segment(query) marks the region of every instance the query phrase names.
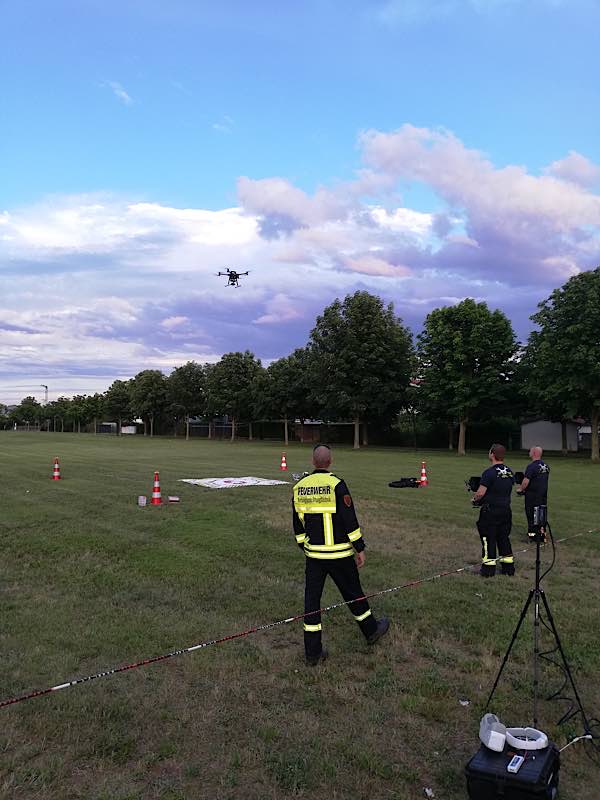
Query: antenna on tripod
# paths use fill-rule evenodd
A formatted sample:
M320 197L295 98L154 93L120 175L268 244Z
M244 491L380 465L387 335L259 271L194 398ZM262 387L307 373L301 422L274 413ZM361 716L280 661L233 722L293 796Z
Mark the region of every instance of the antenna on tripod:
M534 612L533 682L533 727L537 729L538 719L539 691L539 663L541 658L562 668L565 676L565 683L561 688L546 699L554 699L561 696L563 686L569 682L575 698L570 708L557 723L562 724L576 715L581 715L583 722L585 735L592 734L592 727L584 709L552 615L545 591L541 587L541 582L554 565L554 558L549 568L541 575L540 546L546 543L548 533L554 545L551 529L547 519L547 506L536 506L534 510L534 534L529 536L536 542L535 582L524 605L518 622L487 701L485 709L489 707L524 620L533 600ZM557 646L552 651L540 652L540 629L541 623L551 633ZM560 655L561 663L547 658L548 653L557 651ZM542 606L544 610L547 620L542 617Z

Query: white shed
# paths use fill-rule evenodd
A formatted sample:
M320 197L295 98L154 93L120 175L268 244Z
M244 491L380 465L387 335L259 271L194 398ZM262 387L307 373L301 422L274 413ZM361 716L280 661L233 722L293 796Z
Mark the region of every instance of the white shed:
M562 447L562 426L560 422L554 422L540 419L521 424L521 445L522 449L528 450L532 447L538 445L545 450L561 451ZM573 421L566 422L567 444L567 448L569 452L578 452L578 425Z

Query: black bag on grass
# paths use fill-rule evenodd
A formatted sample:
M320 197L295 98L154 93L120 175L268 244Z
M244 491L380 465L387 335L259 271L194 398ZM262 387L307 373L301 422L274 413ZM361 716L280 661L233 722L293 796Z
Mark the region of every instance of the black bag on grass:
M407 477L388 483L389 487L394 488L419 488L420 484L419 479L412 477Z

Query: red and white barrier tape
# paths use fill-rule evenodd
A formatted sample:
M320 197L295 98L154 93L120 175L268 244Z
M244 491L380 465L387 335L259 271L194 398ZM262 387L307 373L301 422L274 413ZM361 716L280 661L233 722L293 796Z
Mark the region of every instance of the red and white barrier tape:
M78 678L41 690L37 690L12 698L0 701L0 708L11 706L23 701L39 697L86 682L167 660L171 658L211 646L247 636L251 634L272 629L304 618L317 612L311 611L255 627L219 638L205 641L188 647L175 650L171 652L114 668L84 677ZM479 570L479 565L471 565L438 573L432 576L416 580L394 587L367 594L351 601L342 601L320 609L320 613L325 613L361 600L368 599L410 588L451 575ZM573 536L554 541L557 544L586 535L584 532ZM534 548L530 547L514 552L516 554L526 553ZM598 533L596 529L586 533Z

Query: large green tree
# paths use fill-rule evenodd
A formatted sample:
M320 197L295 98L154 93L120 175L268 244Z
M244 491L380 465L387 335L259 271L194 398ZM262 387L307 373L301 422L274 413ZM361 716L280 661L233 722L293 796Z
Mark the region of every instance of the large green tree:
M21 402L10 414L10 418L13 423L15 422L19 425L33 425L39 422L43 413L43 408L39 402L32 396L26 396Z
M99 393L94 394L86 397L85 408L85 416L86 422L93 422L94 434L97 434L98 418L101 417L104 412L105 406L105 396Z
M168 404L166 376L159 370L144 370L134 377L131 384L131 407L134 413L144 421L144 434L146 434L148 422L151 438L154 434L155 421L163 414Z
M395 415L405 403L405 395L409 384L412 347L411 334L394 312L393 303L385 306L380 298L365 291L358 291L342 300L338 299L324 310L311 333L307 350L311 383L311 393L326 418L349 419L354 422L354 448L360 448L360 425L369 419Z
M186 431L186 440L189 439L189 417L203 414L206 406L206 373L204 367L194 361L190 361L172 371L167 380L168 396L171 408L176 418L183 417L185 421Z
M296 349L293 353L270 364L266 371L266 379L263 392L264 409L269 417L283 419L284 427L284 439L286 446L289 442L289 422L297 417L303 419L310 415L309 399L310 395L310 376L307 368L306 351L302 349Z
M64 423L70 412L70 399L64 396L60 396L60 397L44 406L43 414L45 418L52 419L53 423L53 431L57 432L57 419L59 419L61 424L61 432L64 432Z
M261 362L249 351L228 353L222 356L221 360L209 370L207 378L207 406L210 413L216 415L226 414L230 417L232 426L231 435L231 440L235 440L236 424L242 419L246 419L251 423L254 404L254 386L262 371Z
M456 305L433 310L426 318L423 331L418 335L419 389L422 406L447 423L457 419L459 426L458 455L465 455L466 432L469 421L488 418L503 411L508 398L510 378L514 368L514 358L519 348L510 321L500 310L490 311L485 303L477 303L472 299L466 299Z
M90 421L89 410L87 403L88 399L86 395L75 395L70 401L68 413L68 418L72 421L74 433L76 425L77 427L77 431L81 434L81 424Z
M121 435L122 424L124 419L128 419L131 414L132 381L115 380L104 394L104 412L110 417L114 418L117 422L117 435Z
M535 385L550 415L558 409L570 415L580 415L591 420L591 458L594 463L600 463L598 428L600 424L600 266L594 270L582 273L571 278L538 306L539 311L530 318L540 327L529 336L527 357L530 367L529 383Z

